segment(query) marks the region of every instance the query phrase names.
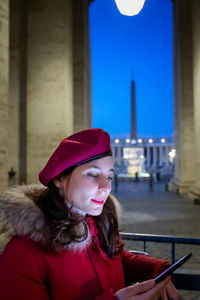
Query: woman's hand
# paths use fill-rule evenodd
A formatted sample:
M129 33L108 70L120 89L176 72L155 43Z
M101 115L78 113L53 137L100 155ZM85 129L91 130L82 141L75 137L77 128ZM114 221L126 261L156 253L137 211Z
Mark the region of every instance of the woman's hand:
M156 285L155 284L154 280L149 280L141 283L137 283L133 285L120 290L115 294L119 300L158 300L164 292L164 291L170 280L170 277L167 278Z
M169 299L173 300L177 300L179 299L179 295L174 285L171 280L167 283L167 284L161 295L161 299L163 300L167 300Z

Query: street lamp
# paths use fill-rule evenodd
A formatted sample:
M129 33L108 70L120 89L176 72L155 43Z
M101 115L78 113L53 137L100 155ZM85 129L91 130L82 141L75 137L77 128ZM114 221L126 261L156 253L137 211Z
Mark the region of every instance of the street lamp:
M145 0L115 0L117 7L121 14L129 16L137 15L142 9L144 5Z

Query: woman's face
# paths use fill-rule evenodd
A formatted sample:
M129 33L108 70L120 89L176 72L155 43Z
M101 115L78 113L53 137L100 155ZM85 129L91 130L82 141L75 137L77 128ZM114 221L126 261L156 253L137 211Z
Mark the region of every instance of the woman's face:
M79 213L87 214L95 216L101 214L104 204L108 196L111 191L111 186L113 175L113 162L111 156L106 156L106 157L98 159L92 161L82 165L75 168L70 175L62 178L59 181L60 186L63 190L65 199L75 207ZM58 181L56 185L56 180L53 181L58 188Z

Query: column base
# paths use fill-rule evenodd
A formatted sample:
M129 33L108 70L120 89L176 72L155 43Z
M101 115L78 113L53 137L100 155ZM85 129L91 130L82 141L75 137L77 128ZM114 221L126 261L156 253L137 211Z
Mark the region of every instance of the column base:
M189 188L188 191L187 196L191 199L192 199L194 204L196 204L200 205L200 187L194 186L193 186Z
M194 182L192 181L181 181L180 179L173 177L175 178L172 178L168 184L168 190L171 191L176 192L178 194L182 194L187 195L188 193L189 188L194 185Z

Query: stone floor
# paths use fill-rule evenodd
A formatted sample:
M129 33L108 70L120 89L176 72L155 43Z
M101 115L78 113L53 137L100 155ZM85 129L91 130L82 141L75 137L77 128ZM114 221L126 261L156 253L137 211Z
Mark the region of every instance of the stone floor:
M122 210L120 220L120 227L125 232L145 233L152 234L170 235L188 237L195 237L200 238L200 205L194 205L192 201L186 198L170 192L165 192L165 183L154 183L154 191L150 191L147 182L119 182L117 192L113 192L121 204ZM189 252L193 252L193 257L184 266L185 269L196 269L200 270L200 246L176 245L176 257L177 259ZM147 248L146 250L150 255L170 260L171 250L171 246L167 244L147 243ZM195 300L200 299L200 292L179 291L185 300ZM127 248L137 250L143 250L143 242L126 242Z

